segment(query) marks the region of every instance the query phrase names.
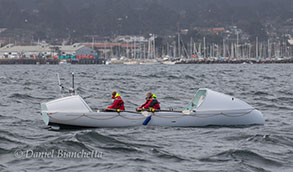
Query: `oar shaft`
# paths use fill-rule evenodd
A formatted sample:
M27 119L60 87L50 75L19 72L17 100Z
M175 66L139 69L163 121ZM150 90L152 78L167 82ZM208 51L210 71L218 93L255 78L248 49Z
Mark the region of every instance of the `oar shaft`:
M154 110L154 111L147 109L143 109L140 111L154 112L177 112L182 113L182 111L178 111L168 110Z
M181 112L183 111L179 111L169 110L159 110L159 112Z
M126 110L122 111L124 110L119 110L119 111L116 109L96 109L102 112L123 112L134 113L139 114L139 112L131 111L124 111Z
M134 111L119 110L119 111L116 109L95 109L103 112L124 112L133 113L137 113L137 114L141 112L151 112L153 111L148 110ZM163 110L155 110L154 112L173 112L182 113L182 111L177 111Z

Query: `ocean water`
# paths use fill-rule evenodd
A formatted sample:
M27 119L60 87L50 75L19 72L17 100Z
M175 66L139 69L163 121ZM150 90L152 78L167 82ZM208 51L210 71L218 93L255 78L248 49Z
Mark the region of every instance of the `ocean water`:
M69 65L65 66L57 65L0 65L0 171L143 171L264 171L293 171L293 87L292 64L214 64L202 65ZM70 88L71 82L71 72L75 72L75 85L78 92L92 108L103 108L111 104L111 91L118 90L125 102L126 110L132 110L144 102L145 92L151 91L157 95L163 109L173 108L178 111L187 104L198 88L205 87L240 98L261 111L264 115L265 125L261 126L231 127L158 127L142 126L130 128L93 128L53 130L44 124L40 115L40 103L60 97L56 76L56 72L60 73L62 83ZM69 156L72 154L81 152L92 153L96 156L86 157Z

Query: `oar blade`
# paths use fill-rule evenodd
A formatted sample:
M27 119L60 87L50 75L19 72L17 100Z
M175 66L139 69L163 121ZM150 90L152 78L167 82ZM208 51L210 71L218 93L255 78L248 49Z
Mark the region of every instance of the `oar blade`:
M151 116L148 116L143 123L143 125L147 125L151 119Z

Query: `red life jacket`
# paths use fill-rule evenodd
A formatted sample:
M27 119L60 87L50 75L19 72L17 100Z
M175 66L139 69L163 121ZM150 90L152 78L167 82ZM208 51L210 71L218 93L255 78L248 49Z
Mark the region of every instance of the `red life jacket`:
M144 106L146 106L149 102L151 100L145 100L147 101L138 108L144 108Z
M157 110L161 108L160 107L159 103L156 98L154 98L152 97L151 99L146 101L140 108L148 109L149 108L153 108Z
M124 103L121 97L119 96L115 97L111 97L114 98L114 101L112 105L107 108L109 109L119 109L124 111L125 110Z

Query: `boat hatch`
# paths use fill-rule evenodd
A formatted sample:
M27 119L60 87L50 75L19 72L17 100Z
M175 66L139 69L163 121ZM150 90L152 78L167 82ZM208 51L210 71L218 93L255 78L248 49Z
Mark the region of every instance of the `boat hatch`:
M207 91L204 89L200 89L202 90L198 90L192 100L183 110L191 110L195 109L202 103L206 96Z

